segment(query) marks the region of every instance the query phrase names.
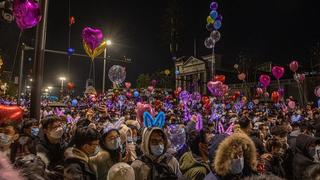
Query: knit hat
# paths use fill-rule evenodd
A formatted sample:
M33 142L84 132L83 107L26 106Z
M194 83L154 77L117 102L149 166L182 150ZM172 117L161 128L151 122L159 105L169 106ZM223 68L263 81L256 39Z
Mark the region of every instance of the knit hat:
M111 167L108 173L107 180L135 180L135 177L133 168L129 165L125 163L121 162L116 164Z

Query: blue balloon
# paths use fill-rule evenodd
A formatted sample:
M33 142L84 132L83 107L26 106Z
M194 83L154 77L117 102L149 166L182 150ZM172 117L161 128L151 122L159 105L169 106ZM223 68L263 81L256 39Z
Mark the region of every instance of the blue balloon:
M67 51L68 55L70 56L74 54L75 50L74 48L68 48Z
M219 30L222 26L222 22L220 20L216 20L214 24L214 28L217 30Z
M320 106L320 98L317 103L318 103L318 109Z
M71 102L71 103L73 107L77 106L78 102L77 99L73 99Z
M139 92L138 91L134 91L133 95L135 96L133 97L137 97L135 98L139 97Z
M175 72L176 75L179 75L180 73L179 69L178 71L177 69Z
M215 20L218 16L218 12L216 10L212 10L210 13L210 17Z

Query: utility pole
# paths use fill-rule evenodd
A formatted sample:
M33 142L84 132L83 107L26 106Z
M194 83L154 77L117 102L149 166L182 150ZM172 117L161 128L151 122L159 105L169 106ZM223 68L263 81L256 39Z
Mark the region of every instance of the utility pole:
M34 118L40 120L41 97L41 92L43 80L44 59L46 40L47 23L48 9L49 0L39 0L40 6L41 4L42 19L37 27L36 36L35 54L34 63L34 81L32 85L33 87L31 90L31 95L30 114L31 118Z

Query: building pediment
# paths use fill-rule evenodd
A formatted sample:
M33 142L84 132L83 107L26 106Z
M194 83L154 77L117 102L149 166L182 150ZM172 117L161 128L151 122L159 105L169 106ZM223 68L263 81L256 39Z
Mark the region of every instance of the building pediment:
M192 56L182 64L184 65L182 66L191 66L204 64L204 61L203 61Z

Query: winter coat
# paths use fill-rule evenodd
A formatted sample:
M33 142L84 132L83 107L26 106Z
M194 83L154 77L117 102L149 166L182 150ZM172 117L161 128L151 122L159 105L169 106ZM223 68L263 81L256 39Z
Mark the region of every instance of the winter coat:
M149 149L149 140L150 136L154 130L158 130L162 131L165 136L165 141L166 142L167 142L167 138L163 130L159 128L148 128L144 131L141 145L141 149L143 153L143 155L140 159L136 159L131 165L133 167L135 174L135 179L138 180L152 180L152 170L150 166L143 160L141 159L145 159L156 163L166 163L177 176L182 176L177 159L171 155L167 153L165 153L164 154L157 158L152 155ZM167 144L167 143L165 143L165 146L164 152L168 149Z
M293 177L298 180L302 179L303 175L303 174L308 168L308 167L313 165L317 163L313 161L313 157L310 157L309 153L308 152L308 148L310 145L311 144L317 142L315 141L319 141L319 139L306 135L302 134L298 136L296 140L296 152L293 158L293 165L292 163L293 171Z
M67 180L93 180L97 179L93 167L90 166L89 157L82 151L76 148L72 147L66 150L64 154L65 155L64 172L64 179Z
M216 153L214 160L214 171L215 175L219 176L220 179L235 179L240 178L247 177L252 175L256 173L257 160L256 149L254 144L252 140L246 134L239 132L238 133L234 133L223 140L219 146ZM237 176L230 174L231 163L233 158L237 156L236 155L235 147L239 147L237 146L242 146L243 151L244 163L244 167L240 176L239 178L238 174Z
M58 177L62 176L63 170L63 166L64 152L67 146L68 145L64 142L63 142L56 144L51 144L47 138L43 133L41 133L39 141L36 147L37 152L37 156L39 156L46 165L47 169L58 176Z
M265 160L264 164L265 172L268 174L273 174L282 178L285 178L285 171L283 167L283 159L280 157L275 157L270 154L270 156L269 158Z
M206 175L210 172L210 169L207 163L201 162L201 160L197 160L194 156L190 150L189 152L187 152L180 158L179 162L181 171L184 176L185 177L189 180L203 180Z
M101 148L99 152L96 156L90 157L90 160L92 165L96 171L97 172L97 176L98 180L106 180L107 178L108 172L111 167L116 163L114 162L113 162L111 158L110 153L102 149Z

